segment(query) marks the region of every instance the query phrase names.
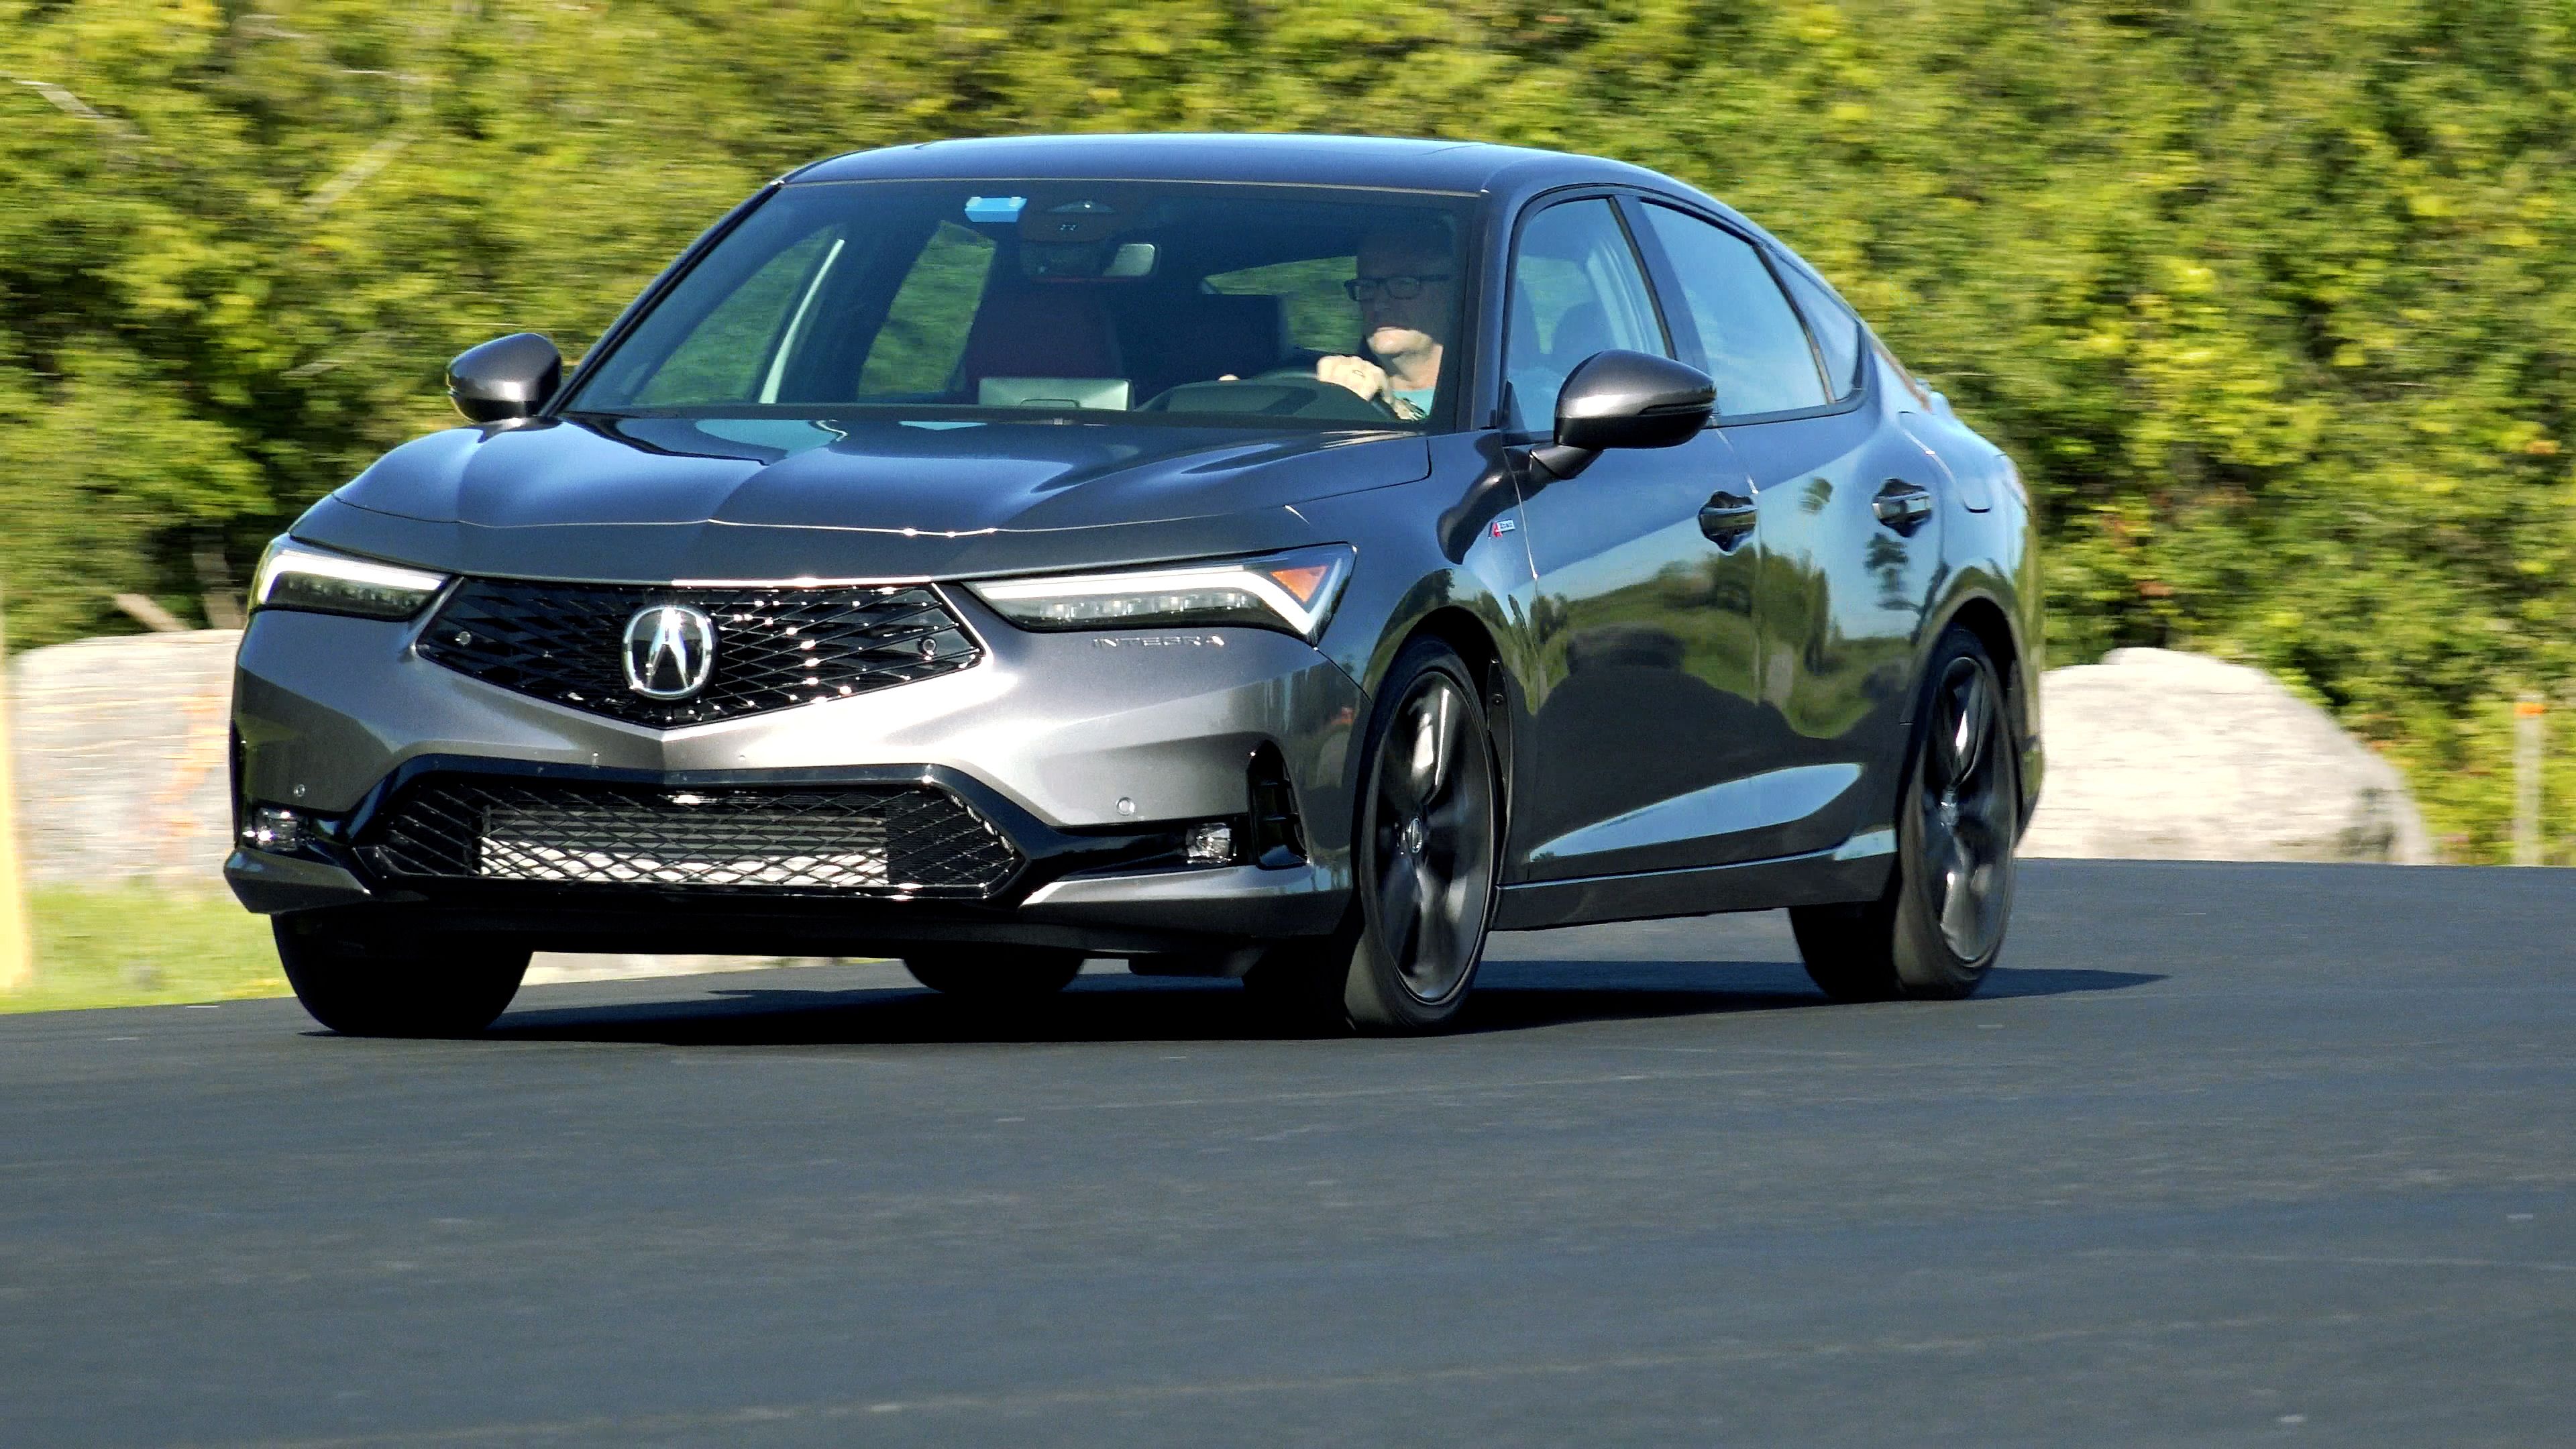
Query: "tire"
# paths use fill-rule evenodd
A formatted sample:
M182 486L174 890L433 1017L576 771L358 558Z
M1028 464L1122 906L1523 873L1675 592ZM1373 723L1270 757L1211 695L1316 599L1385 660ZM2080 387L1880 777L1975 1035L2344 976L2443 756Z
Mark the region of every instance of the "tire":
M346 1036L463 1037L479 1034L508 1007L522 981L530 959L529 950L472 938L341 922L307 923L280 916L272 921L280 963L300 1003L319 1024Z
M1898 862L1885 895L1870 903L1792 908L1791 923L1810 977L1830 996L1843 1001L1964 998L1976 991L2001 950L2012 904L2015 846L2020 820L2016 751L1997 671L1981 643L1965 628L1953 626L1939 639L1927 669L1915 736L1897 806Z
M1329 937L1283 943L1246 976L1246 988L1288 1014L1371 1033L1418 1035L1452 1025L1474 979L1493 912L1501 834L1501 781L1491 731L1474 678L1455 652L1436 640L1416 640L1398 655L1372 716L1354 832L1353 865L1358 897L1341 930Z
M995 1004L1027 1002L1055 995L1077 978L1085 958L1080 951L995 947L926 954L904 958L903 965L918 983L943 995Z

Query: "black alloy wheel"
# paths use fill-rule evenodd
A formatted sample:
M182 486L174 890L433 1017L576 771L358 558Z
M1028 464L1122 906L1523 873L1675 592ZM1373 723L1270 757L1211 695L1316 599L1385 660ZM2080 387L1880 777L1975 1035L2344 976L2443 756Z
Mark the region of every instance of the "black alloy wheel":
M1451 1025L1472 984L1493 912L1499 840L1499 768L1489 723L1468 669L1455 653L1437 640L1417 640L1399 655L1373 720L1353 853L1358 902L1342 931L1321 941L1292 943L1275 951L1246 977L1246 987L1286 1006L1304 1006L1364 1032L1432 1032Z
M1055 995L1077 978L1085 958L1080 951L1035 948L977 947L957 951L907 956L902 963L917 982L943 995L990 1004L1027 1003Z
M2004 696L1993 664L1973 632L1953 625L1933 652L1911 760L1897 811L1898 864L1885 896L1867 904L1792 908L1791 922L1812 979L1839 1000L1956 999L1974 993L2001 949L2011 910L2020 806L2017 757Z
M318 1023L345 1036L458 1037L477 1035L506 1009L521 984L530 959L529 950L487 940L399 929L376 923L276 917L272 924L281 964L299 1002Z

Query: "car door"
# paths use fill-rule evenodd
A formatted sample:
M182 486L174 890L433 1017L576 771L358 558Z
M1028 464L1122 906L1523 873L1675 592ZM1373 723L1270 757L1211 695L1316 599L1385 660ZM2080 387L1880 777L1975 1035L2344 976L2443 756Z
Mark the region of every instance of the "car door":
M1755 662L1750 556L1739 545L1747 520L1721 521L1722 545L1701 526L1712 497L1749 505L1750 488L1725 436L1712 429L1678 448L1604 451L1571 480L1524 468L1522 516L1534 574L1523 603L1537 662L1529 680L1530 722L1520 738L1511 826L1516 879L1565 879L1702 864L1726 858L1729 785L1749 767L1742 743ZM1525 441L1547 437L1564 375L1598 350L1624 348L1671 356L1670 341L1617 199L1597 194L1555 201L1523 216L1508 282L1504 369L1513 435Z
M1828 849L1886 823L1863 819L1870 801L1890 797L1910 706L1912 661L1940 554L1937 493L1946 483L1936 458L1902 430L1856 319L1819 285L1748 236L1695 211L1651 201L1640 206L1656 272L1683 297L1684 359L1709 371L1717 383L1719 429L1730 439L1754 486L1754 518L1757 729L1768 818L1746 844L1766 857Z

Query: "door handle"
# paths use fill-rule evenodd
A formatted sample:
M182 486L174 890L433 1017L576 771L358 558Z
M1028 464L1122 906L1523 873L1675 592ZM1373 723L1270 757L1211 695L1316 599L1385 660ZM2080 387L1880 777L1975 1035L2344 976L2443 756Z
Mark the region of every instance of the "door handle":
M1891 477L1873 499L1873 512L1880 523L1903 535L1909 535L1932 514L1933 498L1930 491L1916 484Z
M1730 548L1738 543L1756 527L1759 505L1752 499L1729 491L1718 491L1699 510L1697 516L1698 525L1703 534L1722 548Z

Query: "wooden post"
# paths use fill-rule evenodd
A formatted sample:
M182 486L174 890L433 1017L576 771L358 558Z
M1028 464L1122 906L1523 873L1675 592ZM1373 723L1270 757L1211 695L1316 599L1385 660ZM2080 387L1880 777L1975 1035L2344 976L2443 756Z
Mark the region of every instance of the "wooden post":
M14 761L11 743L5 616L5 604L0 604L0 994L25 990L33 984L35 971L33 944L26 908L14 805Z
M2544 701L2539 694L2525 693L2515 706L2513 863L2518 866L2541 865L2540 805L2543 750Z

